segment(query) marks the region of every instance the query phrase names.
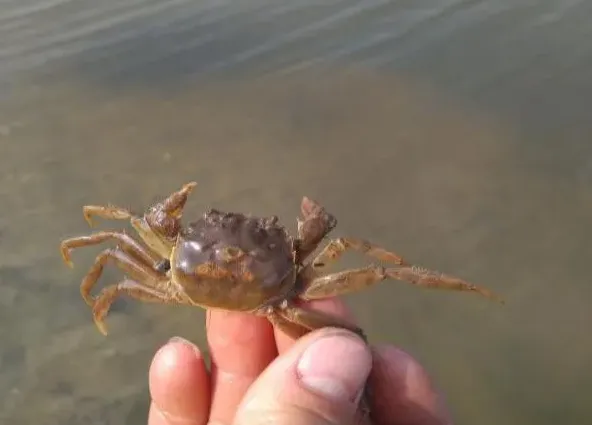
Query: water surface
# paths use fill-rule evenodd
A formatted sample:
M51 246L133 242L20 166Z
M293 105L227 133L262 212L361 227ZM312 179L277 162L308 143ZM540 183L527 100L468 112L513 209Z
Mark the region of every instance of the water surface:
M592 6L583 1L416 1L336 1L288 3L262 0L242 2L137 1L10 1L3 1L0 16L0 253L0 422L14 424L145 424L148 398L146 373L153 352L172 335L182 335L205 347L203 311L119 301L108 318L109 337L98 334L78 291L79 280L98 250L76 251L74 272L62 265L57 248L60 238L87 232L80 206L89 203L114 203L140 210L190 179L199 183L188 209L196 214L210 206L278 216L293 230L301 196L319 198L340 220L335 235L361 236L399 252L411 261L481 283L504 295L509 303L503 308L471 295L418 290L402 283L390 283L347 299L373 341L396 343L421 359L445 393L458 424L586 423L592 419L586 395L592 389L591 345L584 325L591 321L589 271L592 234L592 155L590 109L592 50L589 25ZM109 269L102 281L113 283L121 274ZM360 264L358 256L347 256L344 267Z

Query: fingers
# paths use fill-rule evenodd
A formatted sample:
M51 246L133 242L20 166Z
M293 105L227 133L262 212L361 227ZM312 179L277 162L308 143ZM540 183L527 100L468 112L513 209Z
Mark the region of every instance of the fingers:
M418 362L406 353L392 346L378 347L374 352L374 365L371 375L371 389L375 400L373 404L373 415L376 425L430 425L451 424L452 422L441 397L431 384L428 374ZM339 317L347 319L355 323L352 313L340 299L317 300L307 303L306 307L334 314ZM278 350L280 354L286 352L294 345L295 341L276 328L275 333Z
M156 354L151 365L149 375L149 384L152 401L150 409L148 425L202 425L207 423L210 403L210 383L204 360L197 347L185 340L176 339L163 346Z
M311 309L326 312L348 320L355 324L353 315L344 302L337 298L317 300L307 302L304 306ZM275 336L278 352L281 354L294 345L295 341L278 329L274 329Z
M162 347L156 355L150 369L150 389L152 400L148 425L196 425L209 423L230 424L288 423L298 425L349 423L355 411L358 391L369 371L364 359L368 348L355 336L346 331L328 328L310 334L296 342L277 330L277 346L284 354L263 371L277 353L271 327L265 319L237 313L212 312L208 316L208 337L212 351L214 387L213 399L210 392L210 380L202 357L197 348L189 342L177 339ZM408 354L390 345L374 349L374 366L370 375L370 383L373 396L372 415L376 425L443 425L452 423L441 398L424 369ZM344 304L335 299L311 303L310 307L348 318L352 318Z
M216 311L210 310L207 316L207 332L212 362L212 404L210 412L210 421L215 423L226 424L232 423L237 407L247 390L259 375L276 356L277 352L271 325L267 319L243 313Z
M453 424L440 396L433 386L424 368L408 354L392 346L378 347L374 352L374 366L369 380L373 393L372 414L375 425L438 425Z
M261 425L265 424L288 425L323 425L352 423L364 385L372 366L372 356L368 346L351 332L332 328L326 328L310 334L300 339L287 351L273 362L252 385L238 409L233 425Z

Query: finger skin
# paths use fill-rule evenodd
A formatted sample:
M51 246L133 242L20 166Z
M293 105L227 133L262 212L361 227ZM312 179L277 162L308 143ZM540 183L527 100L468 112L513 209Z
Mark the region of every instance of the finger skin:
M223 313L215 312L213 318L208 314L208 330L212 357L216 356L219 394L217 404L220 414L213 415L211 420L231 424L237 407L248 388L276 354L271 327L265 319L238 313ZM372 408L375 425L443 425L452 423L441 396L433 386L426 372L419 363L408 354L392 346L382 346L373 350L374 364L370 379L374 397ZM189 342L178 340L163 346L155 356L150 371L150 387L152 398L148 425L207 424L210 399L210 380L202 357L197 348ZM351 314L343 303L336 299L308 302L310 308L329 312L351 320ZM297 343L276 329L277 347L283 354Z
M244 313L209 310L207 316L207 334L212 363L211 373L212 381L212 404L210 412L210 421L226 424L232 423L237 407L249 387L267 366L277 355L272 326L267 319Z
M207 423L210 403L210 382L204 359L198 349L192 343L176 340L164 345L155 355L149 370L149 386L152 400L148 420L148 425L201 425Z
M426 370L411 356L398 348L388 345L373 349L374 364L369 383L373 396L372 411L375 418L375 425L434 425L453 424L440 394L433 388ZM338 298L317 300L306 303L307 308L317 309L349 320L355 324L353 315L348 307ZM279 354L284 353L294 345L295 341L276 328L275 333Z
M248 391L237 412L234 425L322 425L351 423L356 413L358 397L372 365L372 357L368 346L356 335L343 329L325 328L306 335L295 342L292 347L270 364ZM311 388L303 376L303 367L310 371L315 370L315 379L334 375L323 375L319 368L327 370L327 364L338 365L339 372L332 371L345 380L337 393L326 394L324 390ZM343 361L335 363L334 356L340 357ZM351 354L343 357L344 351ZM331 383L328 388L336 389ZM318 351L322 345L322 352Z
M442 397L434 387L426 371L413 357L401 350L389 345L373 349L374 365L369 380L373 392L372 415L375 425L449 425L453 423L443 401Z

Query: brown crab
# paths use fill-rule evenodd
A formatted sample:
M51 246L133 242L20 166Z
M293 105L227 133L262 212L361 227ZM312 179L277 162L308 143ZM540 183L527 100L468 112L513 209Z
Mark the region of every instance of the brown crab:
M407 281L418 286L475 292L491 298L497 298L491 292L459 279L409 265L400 256L363 240L348 238L332 239L312 261L306 261L325 237L336 225L336 219L314 200L304 197L301 204L302 220L298 219L297 237L291 237L275 216L267 218L253 217L238 213L210 210L196 221L182 228L180 220L188 196L197 183L191 182L153 206L142 216L137 216L125 209L112 206L84 206L84 218L92 226L91 216L113 219L129 219L142 240L142 245L124 232L100 232L64 240L61 244L61 253L65 262L71 267L70 253L73 248L98 244L108 240L115 240L118 244L101 252L81 283L81 296L92 309L95 324L103 334L107 333L103 320L114 300L124 294L143 301L192 305L207 308L249 312L267 317L271 323L296 338L312 330L327 326L346 328L364 336L361 329L339 318L300 306L297 301L325 298L360 290L389 278ZM390 268L375 265L329 274L323 271L328 263L336 260L348 249L360 251L374 258L397 266ZM119 283L104 288L97 297L91 296L91 290L101 275L104 265L111 261L129 276Z

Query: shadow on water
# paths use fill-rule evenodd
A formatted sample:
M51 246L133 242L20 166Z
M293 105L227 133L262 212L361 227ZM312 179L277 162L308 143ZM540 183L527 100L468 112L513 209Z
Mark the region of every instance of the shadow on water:
M106 339L95 330L88 309L78 294L78 281L96 253L93 249L76 252L74 272L61 264L57 246L62 237L88 232L80 210L86 203L113 203L139 210L191 179L200 183L187 208L197 214L208 206L265 214L278 214L292 231L302 195L316 197L339 217L337 234L365 237L427 267L455 274L500 292L509 302L504 308L470 295L417 290L401 283L390 283L347 299L372 340L397 344L420 358L445 393L459 424L587 423L592 417L587 392L592 386L592 348L584 324L591 320L592 289L588 281L592 216L590 124L581 118L585 101L570 98L585 81L566 72L542 85L510 85L529 73L518 66L515 76L471 82L482 91L463 91L451 74L465 65L431 67L424 63L421 79L368 67L311 67L304 72L247 77L196 79L201 63L212 67L218 60L204 53L229 50L234 43L203 51L197 63L188 56L198 44L172 49L179 42L209 34L207 21L195 27L182 21L155 37L163 44L148 50L151 38L136 37L130 25L129 42L119 42L105 50L88 48L62 67L29 75L12 85L8 97L0 97L0 242L0 423L80 424L145 423L147 411L147 369L154 351L172 335L182 335L205 347L203 311L119 300L108 319L110 334ZM224 28L231 40L255 44L283 29L278 23L241 37L262 16L250 9L245 28L238 28L229 11ZM298 28L310 20L328 25L329 11L318 8L283 22L296 41ZM276 58L275 65L300 60L312 33L304 31L303 38ZM353 44L355 37L334 27L330 37L317 45L319 55L344 36ZM386 10L365 9L367 32ZM442 53L421 48L417 64ZM433 35L446 26L436 16L430 26ZM119 272L107 269L102 282L115 281ZM343 267L359 264L357 257L346 257ZM463 43L464 54L478 54ZM128 34L120 27L112 37ZM429 78L431 72L450 78Z

